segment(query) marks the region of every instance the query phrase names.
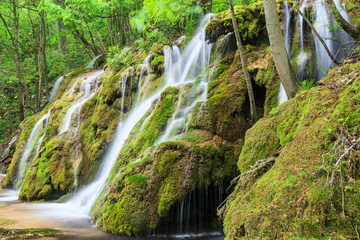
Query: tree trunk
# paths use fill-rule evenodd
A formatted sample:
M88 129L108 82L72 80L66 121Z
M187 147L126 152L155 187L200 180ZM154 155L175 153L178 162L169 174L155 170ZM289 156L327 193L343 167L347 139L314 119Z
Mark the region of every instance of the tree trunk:
M13 18L14 23L14 45L16 56L16 69L18 81L18 96L19 106L20 118L22 122L25 118L24 102L23 91L23 73L21 63L21 59L19 49L18 32L19 34L19 25L17 13L17 5L16 0L12 0L14 19Z
M333 1L334 0L326 0L332 13L336 20L340 22L344 31L345 31L352 37L357 41L360 41L360 29L355 27L351 24L346 21L341 15L335 5Z
M31 34L32 33L31 37L33 41L33 49L32 53L34 57L33 60L34 60L34 64L36 69L36 73L38 73L39 69L39 57L38 53L40 48L40 39L38 43L36 39L35 28L31 17L30 10L30 6L28 1L27 10L28 16L32 32L31 30ZM39 78L35 76L34 82L35 86L35 105L36 111L40 111L41 110L40 95L41 88L39 85ZM39 34L39 38L42 38L41 37Z
M295 1L294 3L295 7L299 13L310 27L325 49L327 53L331 59L334 63L339 64L339 63L332 54L325 42L314 27L310 21L301 11L298 7Z
M41 26L42 40L42 44L41 49L43 61L43 74L42 74L44 82L45 87L46 97L48 99L50 95L49 91L48 80L48 71L47 67L46 48L46 32L45 15L44 10L40 12L41 22Z
M243 48L241 39L238 27L234 10L232 0L228 0L230 7L231 14L233 26L235 34L237 45L240 56L241 61L243 70L244 72L246 82L248 94L250 105L252 122L255 123L257 119L256 112L256 108L255 99L254 95L250 76L248 71L247 66L244 49Z
M97 56L98 54L98 53L97 49L90 44L87 40L79 31L80 30L74 30L73 33L75 38L79 39L83 44L85 47L86 48L90 51L90 55L93 57Z
M2 21L4 26L10 37L13 44L13 50L15 53L15 59L14 57L15 67L16 71L18 80L18 91L19 111L20 119L22 122L25 118L25 111L24 102L23 87L24 81L22 68L21 63L21 58L19 48L19 25L17 11L17 5L16 0L12 0L13 21L14 27L14 37L12 34L3 16L0 11L0 17Z
M284 38L281 31L280 26L279 18L276 5L276 0L264 0L264 5L266 24L267 30L269 37L270 42L273 56L278 73L280 77L280 80L284 87L286 93L289 99L294 97L298 89L298 82L295 74L293 70L285 48Z
M57 34L58 46L59 50L62 55L68 53L68 49L67 51L66 46L67 40L66 35L63 34L64 25L61 18L59 18L55 21L55 25ZM54 3L62 7L65 7L62 5L64 5L61 0L54 0Z

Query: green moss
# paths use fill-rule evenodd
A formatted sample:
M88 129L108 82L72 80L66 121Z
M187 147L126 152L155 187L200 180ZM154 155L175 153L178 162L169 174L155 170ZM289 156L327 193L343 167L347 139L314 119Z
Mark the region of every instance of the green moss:
M44 148L40 150L37 158L35 158L22 184L19 196L20 199L32 200L39 199L55 199L66 193L75 187L73 186L74 180L74 174L73 165L70 159L72 143L73 142L65 141L61 138L55 138L46 144Z
M36 238L44 236L52 236L56 235L58 231L56 230L51 229L47 228L39 229L32 228L18 229L10 229L0 228L0 235L1 239L21 239Z
M171 206L179 200L184 198L189 191L198 187L203 184L207 185L218 182L225 177L235 174L228 169L235 170L234 165L228 154L224 154L230 149L219 149L209 146L200 147L198 146L187 146L178 142L168 142L152 147L144 157L120 169L105 193L100 199L92 214L94 221L98 222L98 226L104 230L119 234L134 235L143 234L156 227L159 217L167 215Z
M265 26L265 20L262 1L248 6L244 5L235 6L234 8L240 34L244 43L247 44L251 42L255 45L262 44L264 40L267 41L266 34L262 26ZM206 28L206 38L211 40L211 42L215 42L218 38L218 37L227 33L232 32L232 22L231 17L230 10L221 13L214 17L211 21Z
M360 122L358 108L360 102L359 93L355 90L359 84L359 79L349 86L344 86L340 81L345 76L338 76L338 72L351 66L340 66L333 69L322 81L324 85L300 92L295 98L283 104L276 109L276 114L269 115L257 122L246 134L244 146L240 155L238 165L242 173L248 171L239 182L229 201L223 209L224 229L228 239L245 238L259 239L278 238L294 238L300 236L304 238L319 238L335 236L346 239L356 238L356 233L352 227L359 224L358 218L359 214L353 209L359 209L360 205L353 187L358 181L358 176L353 175L345 166L342 171L344 175L351 176L352 181L343 180L348 187L344 197L344 210L346 218L341 217L342 207L342 190L338 181L329 189L326 171L319 170L324 168L322 155L334 147L335 135L343 128L358 133ZM265 159L274 159L260 168L261 163L264 163ZM354 164L359 164L358 160L348 160ZM336 90L329 92L329 86L333 86ZM354 153L353 159L357 159L359 153Z

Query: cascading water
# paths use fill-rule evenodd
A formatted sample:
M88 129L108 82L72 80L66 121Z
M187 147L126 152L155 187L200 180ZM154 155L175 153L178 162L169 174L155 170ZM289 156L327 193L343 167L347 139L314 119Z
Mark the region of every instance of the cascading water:
M335 21L330 12L330 11L325 4L324 0L316 0L315 5L316 8L315 13L315 19L314 26L315 28L323 39L332 54L338 61L343 59L348 51L349 50L343 47L341 43L349 42L353 39L341 29L338 32L335 28L335 33L332 27L336 26ZM318 81L319 80L326 75L324 74L329 71L330 66L334 66L335 64L331 59L327 53L325 49L318 39L314 35L315 41L315 45L318 63L317 76ZM335 1L337 7L340 11L340 13L344 15L346 20L350 18L344 14L344 10L340 3Z
M25 149L20 159L17 175L16 182L16 188L18 188L20 183L21 183L25 176L27 165L29 161L29 160L32 155L34 148L36 149L35 154L34 152L33 157L36 157L40 149L41 144L43 139L45 135L46 129L47 129L50 116L50 113L51 109L49 109L48 113L43 116L38 120L33 128L27 141Z
M140 97L141 91L140 91L142 83L143 77L150 74L150 56L148 55L144 60L142 64L139 66L141 66L140 75L138 79L137 88L138 93L137 98L137 105L141 100L142 98Z
M337 55L337 60L341 60L345 57L346 57L348 52L354 47L354 39L347 33L342 29L339 30L341 31L336 31L335 34L335 42L335 46L339 49ZM349 16L348 15L344 5L339 2L338 0L334 0L335 5L342 17L350 24L352 24Z
M305 71L305 67L307 63L308 59L308 54L305 52L304 47L304 39L305 25L304 27L305 22L303 18L300 13L298 13L299 29L300 33L299 46L300 52L296 60L298 67L298 72L297 76L300 82L304 80ZM307 14L304 11L305 7L307 4L307 0L304 0L300 8L300 10L303 14Z
M286 49L289 59L291 59L291 40L290 27L292 12L292 8L289 8L288 4L285 0L284 2L284 14L285 34L285 45ZM288 97L286 93L282 83L280 83L280 87L278 101L278 105L280 105L288 100Z
M314 27L325 42L327 46L333 55L335 54L332 38L333 38L332 34L329 29L332 19L331 14L329 10L325 5L324 0L315 0L315 16ZM317 79L319 80L326 75L324 72L327 72L330 67L334 65L333 61L331 59L327 53L324 47L321 43L319 39L314 35L315 41L315 46L317 58L317 66L318 64L317 73Z
M56 81L51 91L49 99L49 103L51 103L56 96L57 93L59 89L59 87L64 78L64 76L60 76Z
M198 237L202 235L210 236L211 235L215 236L217 235L221 235L221 223L216 217L216 209L222 203L224 196L223 181L216 185L204 186L194 190L191 190L185 198L179 201L171 208L167 217L160 219L159 227L153 231L158 237L163 235L177 238L192 237Z
M80 111L82 105L88 100L94 96L98 89L97 84L99 76L105 71L100 70L102 71L97 71L93 73L86 79L81 82L80 89L80 97L75 104L70 107L67 111L64 118L61 126L59 131L59 135L69 130L71 123L72 116L75 111L78 110ZM73 92L73 89L70 89L70 93Z
M100 54L98 55L91 60L91 61L84 67L87 68L93 69L94 67L94 65L97 59L98 59L102 56L104 55L102 54Z
M0 157L1 158L5 157L10 151L10 149L14 143L17 139L17 136L16 136L12 138L10 142L9 142L7 146L2 153Z
M120 119L122 123L124 110L125 97L127 81L129 73L128 74L129 69L127 69L123 76L122 81L122 90L121 97L122 97ZM131 96L131 91L130 94Z
M186 81L194 81L196 77L196 74L202 73L205 68L209 63L211 47L205 40L205 35L204 28L210 20L211 15L207 14L199 26L200 32L191 40L184 53L182 59L184 59L184 68L180 75L169 74L170 69L178 68L181 69L179 62L168 59L165 61L171 61L175 65L169 66L168 62L165 63L167 72L166 75L165 85L153 94L142 101L131 111L129 113L126 119L121 119L118 126L115 136L104 156L102 165L97 174L96 180L78 192L74 197L65 204L69 208L77 210L84 214L89 214L96 200L104 189L106 182L114 164L126 140L135 124L141 120L153 103L155 99L159 98L160 94L166 87L183 83ZM181 59L180 55L174 54L172 52L168 53L173 57L177 56ZM201 52L205 50L205 55Z

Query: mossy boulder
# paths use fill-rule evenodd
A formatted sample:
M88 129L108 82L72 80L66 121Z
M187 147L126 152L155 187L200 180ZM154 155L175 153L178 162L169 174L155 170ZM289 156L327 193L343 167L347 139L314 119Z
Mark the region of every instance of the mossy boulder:
M221 179L217 176L227 176L235 174L232 171L224 173L225 169L235 169L227 166L231 164L220 149L209 146L200 147L198 146L189 146L176 142L170 142L168 143L163 143L151 149L145 157L121 169L105 192L100 198L92 213L92 217L99 227L111 233L130 235L138 235L145 234L157 226L159 218L167 215L172 205L186 196L189 191L197 188L204 184L207 186L211 183L215 183ZM218 172L224 172L222 175Z
M222 215L224 219L224 229L227 239L240 239L309 238L356 239L358 235L355 226L359 226L359 211L360 207L359 196L359 186L360 176L358 171L352 171L353 167L359 168L359 149L355 143L351 154L346 154L346 149L353 145L347 141L353 142L360 137L360 114L359 110L360 98L360 77L359 62L354 62L336 67L322 80L320 85L309 90L299 92L296 97L275 109L268 115L256 123L246 134L244 146L240 155L238 165L242 174L235 190L222 210ZM335 164L344 153L341 167Z
M20 199L28 200L43 199L56 199L75 187L74 184L75 177L73 165L71 159L73 143L70 141L64 141L60 138L56 138L47 143L46 145L39 153L37 157L32 164L22 184L19 196Z
M260 2L250 5L240 5L234 7L236 18L241 36L244 44L258 45L268 41L266 29L262 26L266 26L265 20L265 16L263 8L263 4L261 0ZM218 14L214 16L210 22L206 27L206 38L212 43L217 41L219 37L228 33L233 32L233 28L232 23L230 10L227 10Z

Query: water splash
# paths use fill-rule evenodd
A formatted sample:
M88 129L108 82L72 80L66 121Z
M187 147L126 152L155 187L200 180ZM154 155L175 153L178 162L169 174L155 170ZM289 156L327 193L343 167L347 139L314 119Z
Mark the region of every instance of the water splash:
M51 103L56 96L57 93L59 89L59 87L64 78L64 76L60 76L56 81L51 91L49 99L49 103Z

